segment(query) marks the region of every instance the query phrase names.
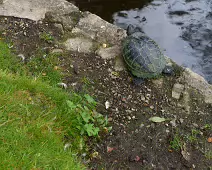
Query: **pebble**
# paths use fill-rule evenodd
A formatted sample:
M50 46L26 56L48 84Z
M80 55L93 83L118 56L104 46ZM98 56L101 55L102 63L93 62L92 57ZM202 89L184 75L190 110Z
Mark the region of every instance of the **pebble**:
M148 94L145 95L148 97L150 97L152 95L148 93Z
M176 119L172 119L174 120L170 121L170 124L174 127L176 127Z
M139 128L145 127L144 126L143 122L142 124L140 124Z
M127 116L128 120L131 120L131 117L129 116Z
M153 110L154 108L155 107L151 105L150 108L151 109Z
M144 101L146 100L144 96L142 94L141 96L141 100Z
M166 111L162 109L161 112L164 113Z
M171 131L168 129L166 129L166 133L169 133Z
M111 117L109 117L108 120L110 122L114 119Z
M151 92L151 89L147 88L147 91L150 92Z
M110 106L110 105L109 101L106 101L105 103L105 107L107 110Z
M184 122L184 119L180 118L179 120L181 124Z
M197 125L199 124L194 123L191 124L196 128L200 127Z

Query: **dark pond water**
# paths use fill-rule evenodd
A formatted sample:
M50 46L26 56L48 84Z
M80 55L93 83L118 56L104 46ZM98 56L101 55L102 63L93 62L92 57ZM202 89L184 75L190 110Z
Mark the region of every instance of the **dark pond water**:
M141 27L145 33L157 42L164 51L164 53L179 64L190 68L194 71L202 75L207 79L209 83L212 83L212 0L152 0L154 1L146 0L86 0L75 0L75 5L79 7L81 11L87 10L100 16L104 19L125 29L129 23Z

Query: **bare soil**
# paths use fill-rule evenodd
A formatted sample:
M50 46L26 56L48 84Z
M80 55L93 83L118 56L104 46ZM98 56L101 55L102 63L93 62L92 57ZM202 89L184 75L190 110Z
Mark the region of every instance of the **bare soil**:
M203 97L194 89L189 101L189 115L182 98L178 101L171 97L172 87L177 81L179 74L172 76L162 76L156 80L147 80L144 84L137 86L132 83L132 78L127 71L118 72L114 71L114 60L104 60L94 54L82 54L66 52L59 57L60 62L60 66L63 71L63 82L69 86L68 90L73 90L79 93L88 93L96 99L98 103L97 111L107 116L112 129L108 134L102 134L100 139L96 142L88 142L90 149L90 155L85 159L91 169L136 169L159 169L163 170L176 169L180 170L195 169L201 170L205 169L212 170L212 144L207 141L208 137L212 137L211 121L212 123L212 106L203 102ZM64 38L53 25L43 22L36 23L29 20L10 17L0 17L0 24L1 38L3 38L8 42L11 40L15 54L23 54L26 58L26 62L36 55L36 51L41 49L46 53L58 47L57 41L61 40ZM41 40L40 35L44 32L51 33L55 41L49 42ZM148 119L154 116L166 118L166 121L159 123L154 123ZM105 103L109 103L110 107L106 110Z

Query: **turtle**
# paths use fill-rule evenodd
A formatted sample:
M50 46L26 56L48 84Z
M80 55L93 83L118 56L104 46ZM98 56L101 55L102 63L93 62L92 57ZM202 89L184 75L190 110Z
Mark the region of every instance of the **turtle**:
M123 47L122 51L124 60L129 70L134 77L134 83L137 84L141 84L146 80L144 79L154 78L158 76L162 73L163 73L171 75L175 72L174 71L172 66L168 65L166 57L163 54L160 49L160 48L156 42L146 35L140 27L136 27L130 24L127 29L127 36L123 41L122 47Z

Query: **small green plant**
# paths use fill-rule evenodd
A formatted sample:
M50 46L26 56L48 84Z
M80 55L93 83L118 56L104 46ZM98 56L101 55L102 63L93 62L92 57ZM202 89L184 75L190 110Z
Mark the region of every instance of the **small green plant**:
M105 117L101 114L96 112L95 110L96 104L95 100L90 96L86 94L85 94L83 98L82 99L82 105L81 103L76 105L72 101L68 100L67 99L67 104L69 108L69 111L75 115L76 116L77 124L76 128L80 131L81 135L87 134L88 136L92 136L97 137L100 131L104 128L106 128L107 124L108 124L107 117Z
M45 41L49 43L52 43L50 42L54 41L54 39L52 35L50 34L52 33L48 33L44 32L40 34L40 39Z
M173 139L173 140L170 141L170 148L176 151L178 151L182 148L183 144L183 143L180 136L178 135L180 134L176 134Z
M212 130L212 124L205 124L204 127L205 130Z
M85 75L81 80L81 82L88 86L92 84L92 83L89 78L88 79Z
M207 151L205 154L205 156L208 160L212 160L212 151Z
M192 129L191 133L192 134L187 137L189 142L191 142L192 143L197 141L198 139L197 135L201 134L200 133L200 131L195 129Z

